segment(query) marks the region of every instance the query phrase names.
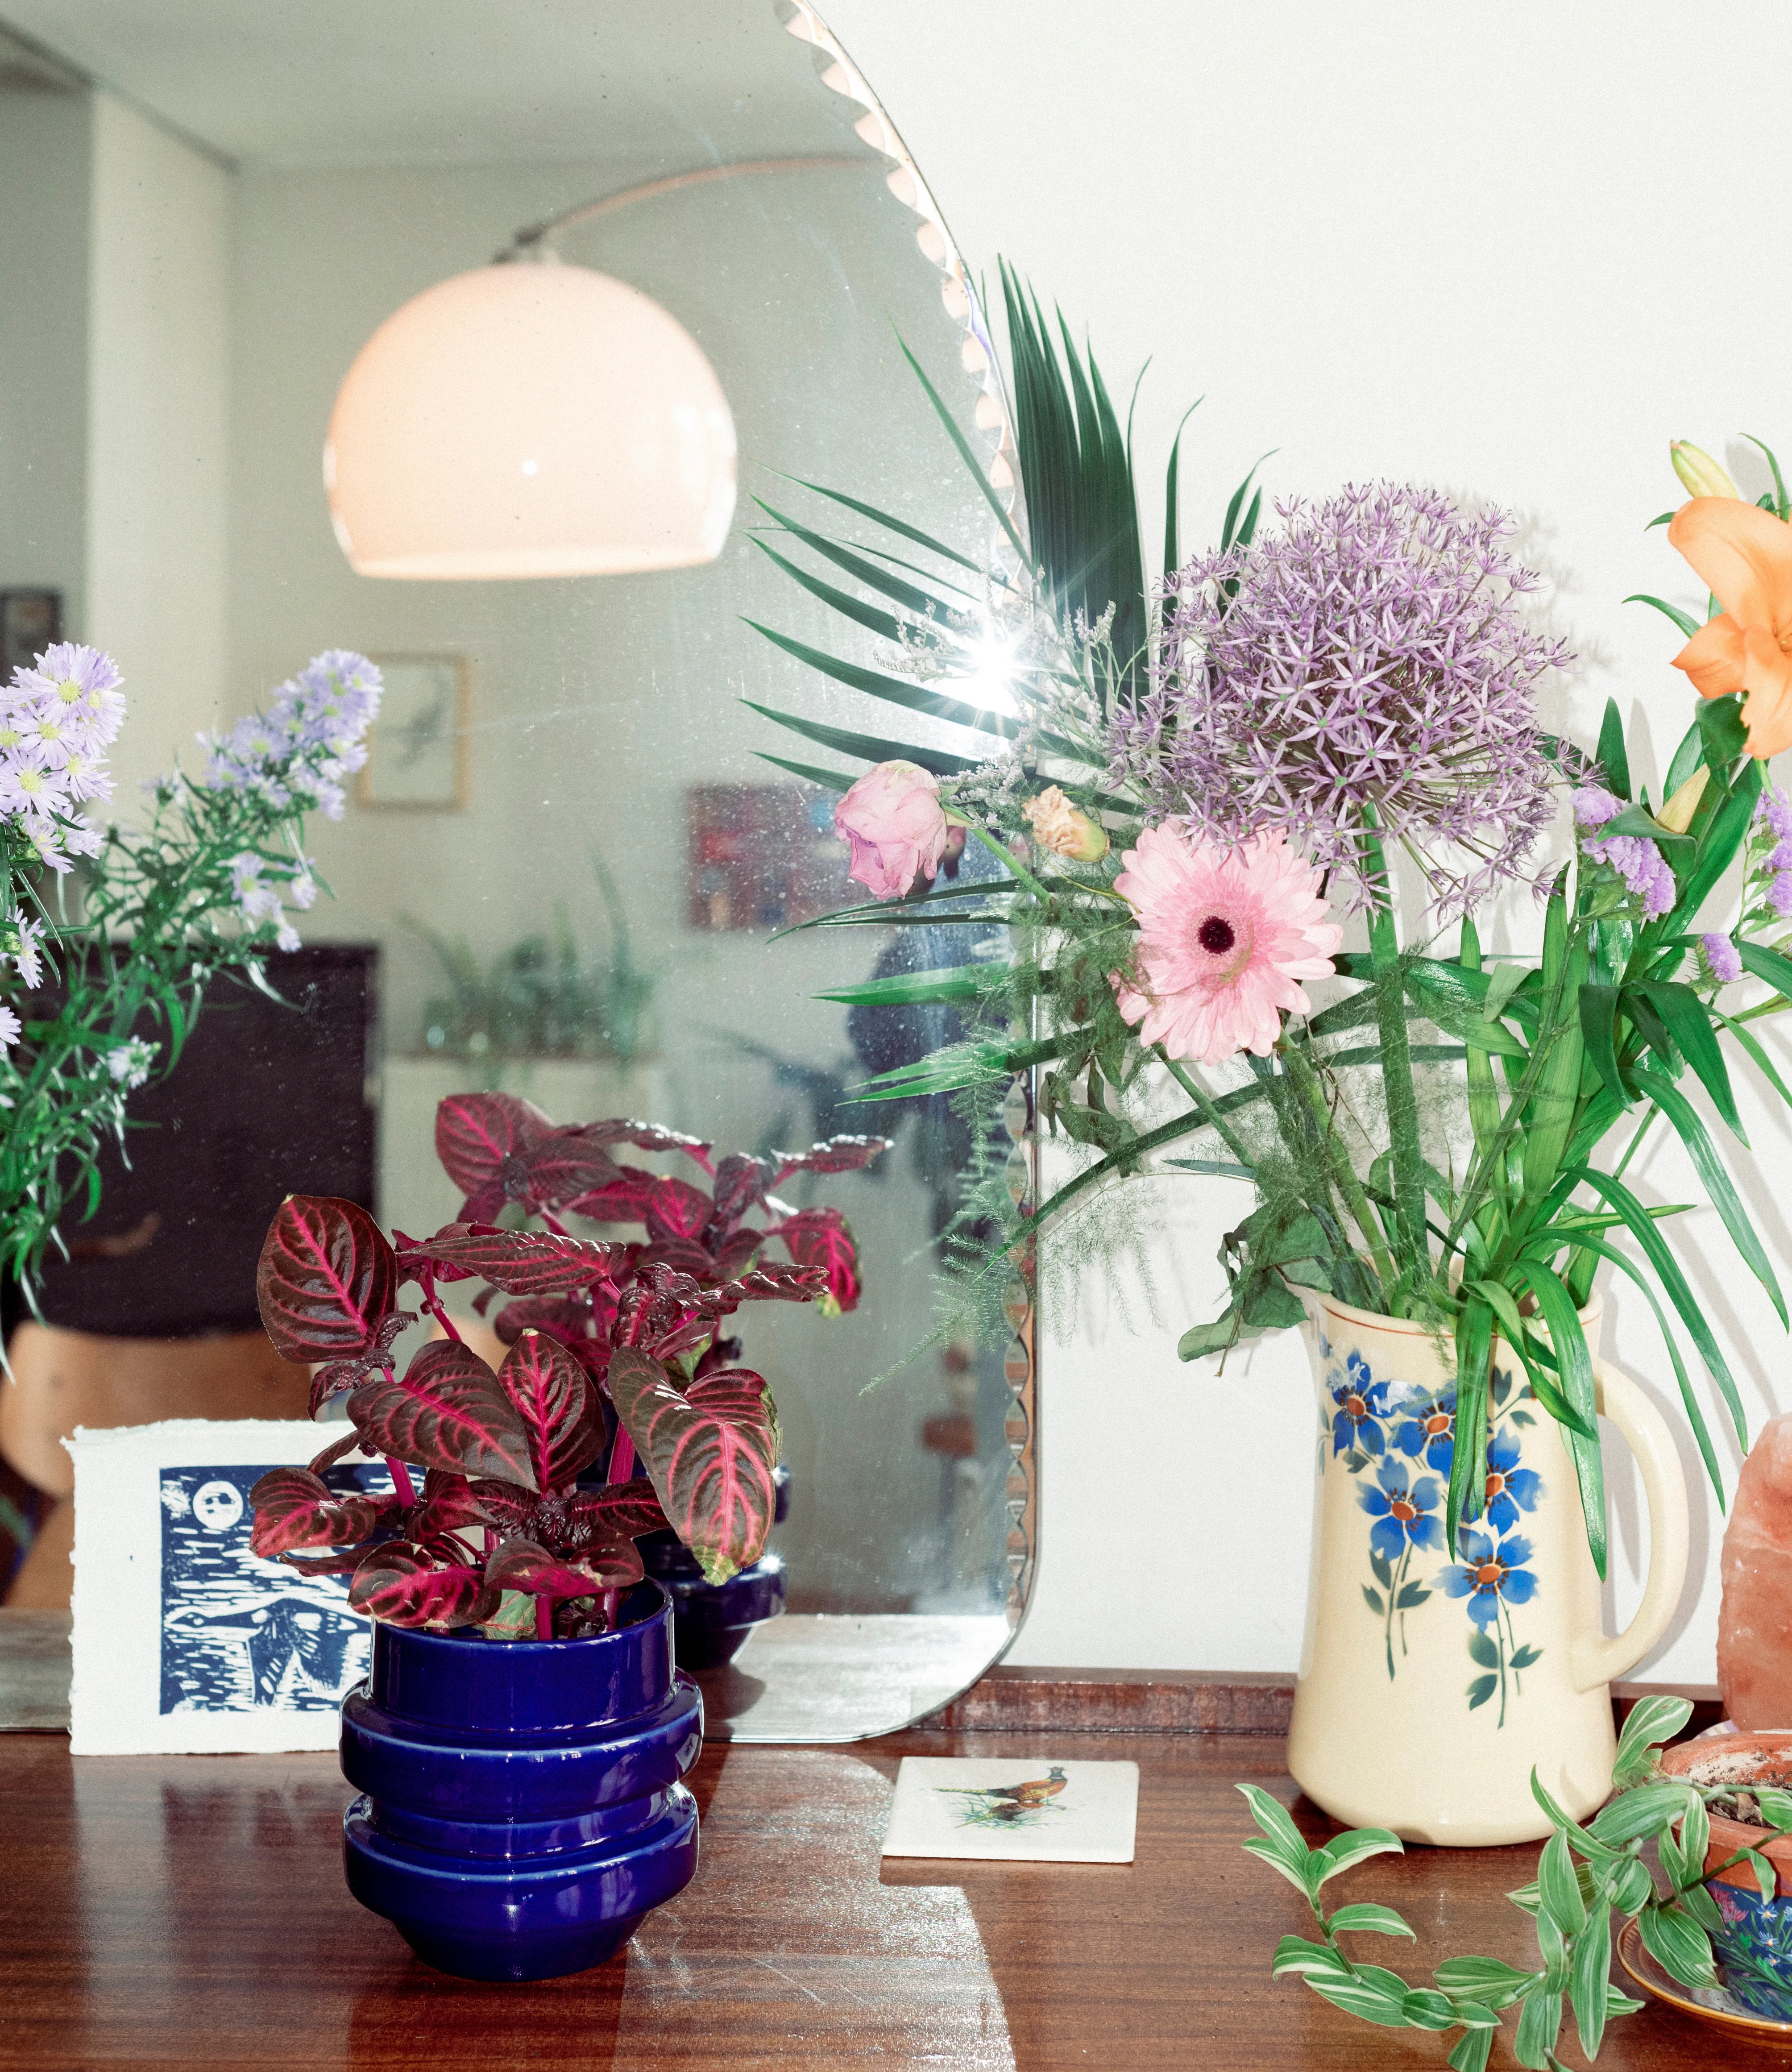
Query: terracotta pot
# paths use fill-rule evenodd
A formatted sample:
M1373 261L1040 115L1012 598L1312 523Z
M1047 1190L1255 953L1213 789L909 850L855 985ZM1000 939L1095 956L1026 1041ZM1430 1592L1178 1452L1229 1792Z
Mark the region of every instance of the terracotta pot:
M1765 1901L1748 1864L1732 1865L1712 1881L1721 1924L1711 1937L1726 1987L1749 2008L1771 2019L1792 2022L1792 1837L1765 1841L1761 1830L1712 1811L1705 1867L1709 1873L1745 1847L1765 1856L1778 1873L1778 1897ZM1792 1732L1771 1732L1709 1737L1663 1750L1661 1767L1668 1777L1684 1777L1704 1785L1769 1785L1792 1790Z
M1650 1511L1651 1553L1642 1601L1625 1634L1606 1636L1574 1470L1554 1420L1530 1397L1523 1367L1496 1342L1485 1512L1449 1551L1443 1532L1453 1445L1454 1379L1449 1346L1424 1326L1313 1297L1310 1340L1321 1401L1320 1490L1306 1634L1289 1743L1289 1770L1313 1800L1346 1825L1385 1826L1410 1841L1482 1848L1537 1840L1551 1832L1530 1786L1532 1769L1570 1813L1584 1818L1609 1794L1615 1745L1608 1686L1653 1646L1672 1614L1683 1581L1689 1538L1684 1480L1667 1427L1639 1388L1596 1359L1597 1407L1619 1429L1638 1461ZM1582 1313L1589 1341L1597 1341L1597 1303Z

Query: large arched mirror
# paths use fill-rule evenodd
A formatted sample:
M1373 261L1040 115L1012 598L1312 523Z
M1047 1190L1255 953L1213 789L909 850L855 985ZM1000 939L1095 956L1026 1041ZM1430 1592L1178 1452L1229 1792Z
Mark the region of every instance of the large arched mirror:
M469 1087L517 1093L562 1122L644 1116L734 1150L764 1152L869 1126L895 1141L871 1170L794 1181L789 1198L844 1209L862 1257L863 1298L838 1318L762 1304L742 1333L778 1400L791 1487L776 1538L784 1610L715 1642L705 1676L712 1730L756 1739L837 1739L894 1729L964 1688L1003 1649L1025 1606L1034 1542L1030 1316L1021 1284L992 1342L934 1342L940 1226L952 1208L966 1145L947 1105L869 1112L845 1100L904 1040L902 1030L815 997L867 974L894 938L787 928L852 897L826 792L760 758L805 758L746 700L887 733L861 694L826 683L755 629L839 648L839 626L754 540L820 483L984 553L991 516L902 352L912 352L999 480L1005 422L977 310L934 205L871 94L808 6L783 0L329 0L272 13L245 0L0 0L0 287L7 367L21 366L0 500L0 591L58 593L64 632L117 650L136 698L125 775L146 774L326 647L361 649L385 671L386 706L344 818L314 826L319 871L335 893L310 914L307 944L372 946L378 1009L365 1097L378 1111L374 1204L386 1226L433 1229L459 1205L431 1149L436 1103ZM388 318L549 223L512 264L608 277L657 307L633 355L633 379L677 389L682 352L709 371L738 449L738 500L725 534L725 429L696 424L698 514L714 558L630 574L356 574L343 549L377 563L365 501L330 520L319 463L344 377ZM338 496L386 493L388 395L340 406ZM1010 1099L1017 1191L1026 1186L1027 1101ZM413 353L462 350L452 310ZM477 477L476 430L439 426ZM652 408L702 413L689 384ZM487 364L495 389L515 374L502 351ZM602 399L629 422L633 392Z

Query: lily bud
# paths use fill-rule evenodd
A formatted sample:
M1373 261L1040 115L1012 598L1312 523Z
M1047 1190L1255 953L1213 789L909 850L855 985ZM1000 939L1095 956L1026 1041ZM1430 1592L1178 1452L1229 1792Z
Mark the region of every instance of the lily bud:
M1658 824L1671 833L1685 834L1706 787L1709 775L1708 767L1702 762L1691 775L1675 791L1655 816Z
M1675 475L1691 497L1718 497L1741 500L1741 494L1726 470L1710 455L1687 441L1670 441L1670 457Z
M1023 805L1022 813L1031 826L1034 840L1045 849L1068 859L1087 863L1098 861L1107 852L1110 844L1105 828L1073 805L1058 787L1051 786Z

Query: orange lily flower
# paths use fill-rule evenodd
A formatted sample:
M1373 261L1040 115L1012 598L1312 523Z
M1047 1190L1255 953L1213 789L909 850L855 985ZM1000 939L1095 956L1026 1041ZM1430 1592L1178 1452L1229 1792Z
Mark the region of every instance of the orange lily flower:
M1674 661L1706 698L1741 693L1749 754L1763 760L1792 746L1792 527L1765 508L1726 497L1700 496L1683 504L1670 525L1668 536L1722 606L1722 613L1699 629Z

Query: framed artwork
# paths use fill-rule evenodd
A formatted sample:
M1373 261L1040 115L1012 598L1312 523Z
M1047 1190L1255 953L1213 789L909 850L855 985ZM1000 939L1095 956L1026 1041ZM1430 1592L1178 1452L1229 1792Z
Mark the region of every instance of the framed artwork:
M387 654L371 656L383 673L384 689L379 717L370 731L368 761L359 775L356 798L364 807L406 810L457 810L466 804L467 749L471 670L466 656L454 654Z
M346 1577L307 1575L253 1552L249 1491L271 1466L305 1465L331 1437L331 1427L305 1421L175 1420L149 1425L75 1433L76 1525L71 1744L76 1754L321 1750L336 1745L341 1697L366 1677L371 1660L372 1623L348 1606ZM391 1485L384 1462L350 1462L326 1471L331 1485L384 1493Z
M850 902L848 848L832 832L836 795L812 785L717 783L687 789L687 927L702 932L766 932L808 921Z
M37 654L62 638L62 594L54 589L0 589L0 674L7 675L16 667L31 665Z

